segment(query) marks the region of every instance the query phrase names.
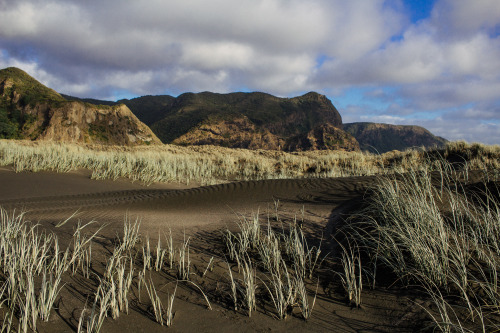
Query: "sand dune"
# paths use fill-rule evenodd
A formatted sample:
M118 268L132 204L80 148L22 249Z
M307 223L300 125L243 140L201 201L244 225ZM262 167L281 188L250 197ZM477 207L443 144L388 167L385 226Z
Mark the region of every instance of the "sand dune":
M92 220L108 225L102 234L112 237L121 232L125 215L142 218L141 234L149 234L154 238L160 230L171 228L178 241L183 232L192 237L193 270L201 270L207 263L209 250L218 241L222 227L234 226L240 214L249 214L259 211L263 215L272 214L278 203L279 213L290 218L304 214L310 236L315 242L323 235L325 242L325 253L328 252L328 241L338 214L351 205L360 203L374 177L356 177L319 179L247 181L200 187L177 184L155 184L148 187L124 180L110 181L91 180L89 172L81 171L64 174L46 172L38 173L15 173L7 168L0 169L0 206L10 211L26 211L27 220L36 222L59 235L62 244L71 236L77 218L85 222ZM176 316L170 331L217 331L221 332L270 330L282 332L326 331L333 332L392 332L395 324L401 325L398 331L412 331L408 325L414 320L412 312L416 305L400 298L391 292L373 292L366 295L364 309L354 311L345 305L344 296L329 284L336 276L328 273L320 278L323 288L319 294L312 318L307 322L295 317L282 321L275 320L268 314L258 311L251 318L220 305L216 311L208 311L190 289L182 290L175 304ZM124 331L161 331L165 329L140 312L134 311L117 321L107 320L101 332L116 332L120 326ZM59 312L62 319L50 325L40 324L40 332L67 332L69 322L75 322L75 309L83 306L85 299L81 297ZM223 258L217 260L214 272L215 280L205 280L201 282L206 292L217 294L218 282L226 280L227 268ZM72 215L76 210L79 215L60 229L54 225ZM72 297L64 289L61 298Z
M87 218L104 218L109 222L122 221L125 213L143 218L143 227L153 225L156 229L159 223L163 222L174 228L186 228L209 224L215 227L230 220L236 219L236 213L247 213L259 209L264 210L274 206L279 199L280 209L284 211L297 212L303 207L308 213L326 221L333 210L345 201L361 197L373 177L353 177L333 179L270 180L237 182L203 187L187 188L180 185L153 185L148 187L125 181L111 181L91 180L88 174L81 172L68 174L46 173L27 173L17 174L4 169L0 173L0 181L3 185L3 189L0 193L0 206L10 210L14 209L27 211L29 215L41 220L59 219L66 217L78 210Z

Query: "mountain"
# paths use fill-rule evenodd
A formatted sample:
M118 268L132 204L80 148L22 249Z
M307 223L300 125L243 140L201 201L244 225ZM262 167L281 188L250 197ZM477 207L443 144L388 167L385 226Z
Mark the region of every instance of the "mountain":
M146 96L117 102L126 104L139 119L148 125L163 142L184 145L200 145L207 144L238 148L263 149L274 149L290 151L317 150L325 149L360 150L382 153L393 150L403 150L413 147L426 147L441 146L447 143L445 139L435 136L424 128L416 126L405 126L371 123L355 123L343 124L339 112L325 96L313 92L294 98L280 98L262 93L242 93L220 94L204 92L199 94L187 93L176 98L171 96ZM106 103L106 101L94 101L94 103Z
M8 138L90 143L129 145L159 143L161 142L148 127L140 121L125 104L97 105L81 101L69 101L54 90L46 87L20 69L12 67L0 70L0 138Z
M425 129L417 126L401 126L371 123L357 123L343 124L340 113L326 96L313 92L293 98L280 98L261 92L220 94L208 92L183 94L177 97L167 96L146 96L114 102L91 99L84 99L63 95L41 84L20 69L8 68L0 70L0 138L27 138L35 140L50 140L89 143L134 145L134 144L171 143L181 145L215 145L236 148L294 151L315 150L340 150L353 151L362 150L382 153L391 150L403 150L410 147L421 146L429 147L445 145L446 140L435 136Z
M424 128L418 126L400 125L395 125L375 123L360 122L358 123L349 123L343 124L343 129L354 137L359 143L361 150L377 153L382 153L393 150L404 150L411 147L424 147L429 148L437 146L440 147L445 145L447 141L446 139L436 136Z
M260 92L219 94L208 92L201 93L185 93L176 98L169 96L146 96L130 100L118 101L127 105L137 117L149 125L162 142L183 145L200 145L209 144L237 148L289 150L331 149L359 150L359 147L353 138L342 130L342 118L329 99L322 95L312 92L293 98L281 98ZM317 129L325 124L330 125L330 132L336 131L335 140L325 140L314 136L319 133ZM304 136L311 138L316 143L306 142Z
M162 119L164 115L165 110L171 108L176 98L168 95L151 96L149 95L130 99L131 100L126 99L118 101L117 103L122 103L128 106L137 117L147 125L150 126L154 123Z

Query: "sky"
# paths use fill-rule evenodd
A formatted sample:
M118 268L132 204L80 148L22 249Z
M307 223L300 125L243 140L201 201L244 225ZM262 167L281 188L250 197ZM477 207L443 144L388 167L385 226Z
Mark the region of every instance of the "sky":
M148 0L142 1L110 0L0 0L0 68L14 66L24 70L44 84L61 93L82 97L112 100L148 95L177 95L187 92L211 91L221 93L240 91L260 91L283 97L292 97L315 91L328 96L340 112L345 123L362 121L423 126L435 134L451 140L500 144L500 0L178 0Z

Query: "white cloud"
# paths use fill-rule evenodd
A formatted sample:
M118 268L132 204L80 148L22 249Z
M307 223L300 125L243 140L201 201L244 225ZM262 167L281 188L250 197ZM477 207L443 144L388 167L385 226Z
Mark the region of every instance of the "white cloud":
M334 29L337 33L332 36L331 41L331 45L335 45L334 52L329 55L348 61L359 60L368 53L378 49L384 44L393 36L401 32L404 17L400 14L392 10L391 6L386 6L387 1L343 1L344 4L350 4L343 7L340 6L336 9L344 18L335 24Z
M339 61L335 59L325 65L323 75L326 80L330 79L329 84L375 84L394 83L401 84L416 83L428 81L438 78L442 72L444 58L441 49L429 35L417 35L409 34L404 41L391 43L384 48L367 54L359 60L354 62Z
M462 140L470 142L478 142L480 141L487 144L500 144L500 125L492 123L486 123L475 120L458 118L450 114L439 118L428 120L420 120L412 121L417 125L422 126L430 130L434 134L442 136L451 141Z
M342 59L361 58L366 52L375 50L382 43L400 30L403 16L382 0L368 1L312 0L307 2L296 0L264 0L250 1L216 0L212 1L192 0L175 2L155 1L140 2L106 1L25 1L11 2L0 15L0 37L17 46L8 50L12 56L19 49L31 48L37 61L45 68L70 67L88 67L90 72L105 71L135 71L156 70L200 73L205 77L208 71L226 71L236 69L243 80L227 75L227 84L246 85L249 79L255 89L260 91L259 82L263 82L262 87L274 91L287 92L282 83L288 81L292 83L289 91L308 90L313 87L309 82L315 65L314 60L321 54ZM60 68L61 74L70 72L71 68ZM19 57L28 56L18 52Z
M223 42L209 43L199 42L185 45L183 52L182 63L189 67L193 67L203 69L233 68L242 69L251 69L255 57L253 49L250 46L233 42Z
M483 30L487 31L500 23L500 6L497 0L443 0L438 1L432 13L432 23L440 28L442 35L447 35L447 37L452 37L467 35L476 34L478 30Z
M392 42L377 50L365 54L361 59L353 61L343 61L336 58L326 62L318 77L322 82L331 85L370 84L416 84L445 81L458 83L467 82L471 79L492 80L500 81L500 38L491 38L482 32L467 38L451 40L440 40L435 27L430 26L426 23L407 30L403 35L401 40Z
M403 0L254 0L196 0L174 1L151 0L145 1L101 0L2 0L0 4L0 64L18 65L46 84L61 92L85 97L112 98L116 91L127 91L136 95L204 91L227 92L242 89L263 91L284 96L315 90L322 92L341 92L354 87L363 87L370 91L392 86L394 90L379 96L366 94L366 99L386 105L385 121L404 122L413 112L474 109L479 105L491 107L478 114L479 118L499 120L498 107L500 84L500 8L498 0L437 0L430 17L412 25L403 8ZM371 117L368 110L364 116ZM327 59L318 64L318 59ZM468 117L457 113L457 117Z
M500 39L492 39L483 34L478 34L468 39L462 40L450 44L446 51L446 57L449 62L450 71L457 75L464 75L497 80L500 76Z
M4 7L0 13L0 27L3 36L10 37L17 37L28 36L37 33L37 25L35 21L36 13L32 5L23 3L17 7L9 8Z

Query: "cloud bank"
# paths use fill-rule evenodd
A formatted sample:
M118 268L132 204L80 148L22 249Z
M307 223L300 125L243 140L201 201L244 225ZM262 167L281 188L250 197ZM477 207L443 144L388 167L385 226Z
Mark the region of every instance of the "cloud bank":
M144 1L0 0L0 67L15 66L22 68L45 84L63 93L84 97L111 99L148 94L178 94L188 91L263 91L282 96L292 96L313 90L326 94L334 101L346 121L379 121L424 125L436 134L449 138L500 144L500 5L497 0L437 0L428 16L412 23L410 8L401 0L361 0L262 0L248 1L226 0ZM348 97L353 90L363 92L355 105Z

